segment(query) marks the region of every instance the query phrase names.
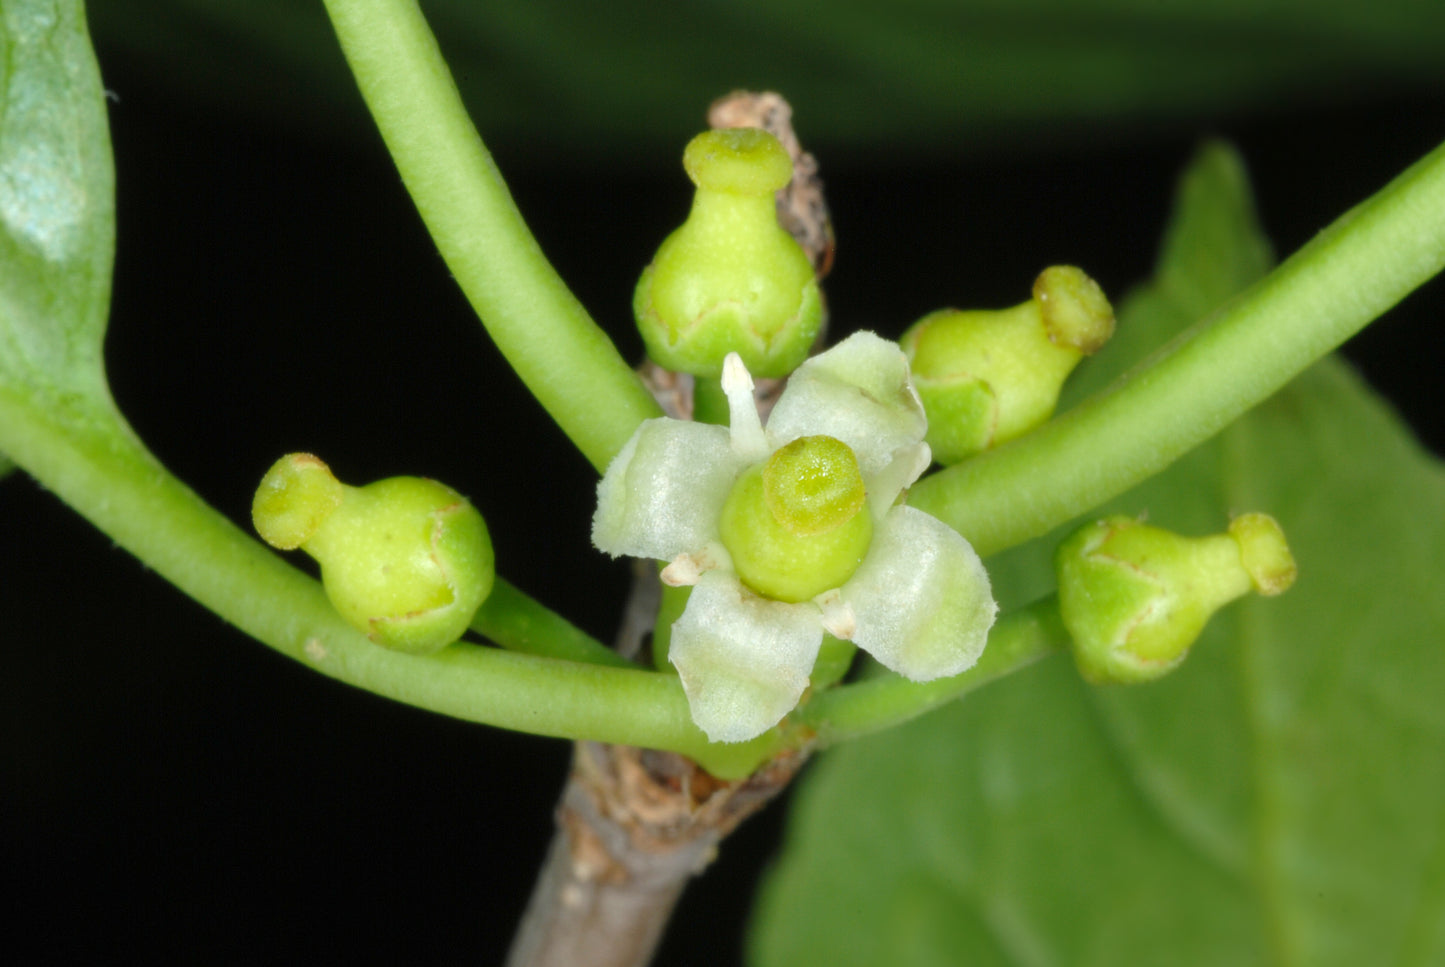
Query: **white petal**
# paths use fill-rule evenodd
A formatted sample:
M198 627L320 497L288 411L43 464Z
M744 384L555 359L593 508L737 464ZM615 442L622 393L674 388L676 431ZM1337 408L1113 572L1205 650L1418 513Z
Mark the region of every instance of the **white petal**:
M841 589L843 600L852 606L857 623L852 640L884 665L912 680L923 681L955 675L973 666L983 650L997 611L984 565L967 541L941 521L913 508L899 506L892 509L876 529L868 554L858 571Z
M608 467L598 487L598 505L593 520L592 537L594 545L607 554L669 560L682 553L699 550L715 538L719 514L742 463L730 448L728 431L724 427L660 418L645 421Z
M791 375L787 388L773 410L767 426L770 443L774 449L802 436L825 434L847 443L854 451L865 477L886 467L897 449L920 442L926 433L927 419L911 380L907 360L897 345L869 332L857 332L825 353L809 359Z
M733 573L718 571L704 572L692 591L683 615L673 626L668 657L677 668L690 705L693 720L713 742L744 742L770 729L797 705L808 682L823 636L818 609L810 603L789 604L761 598L744 589Z
M879 472L865 482L870 511L876 520L881 520L892 507L901 492L913 484L929 466L932 460L931 450L928 443L921 442L899 449L892 460Z

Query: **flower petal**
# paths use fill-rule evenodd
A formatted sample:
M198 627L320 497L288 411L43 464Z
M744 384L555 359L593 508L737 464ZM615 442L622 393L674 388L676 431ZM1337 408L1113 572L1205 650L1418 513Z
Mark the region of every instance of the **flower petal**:
M783 604L747 592L732 573L713 571L704 573L692 591L683 616L673 625L668 659L677 667L696 724L714 742L744 742L770 729L797 705L808 682L823 636L818 609L810 603Z
M598 506L593 518L592 539L595 546L609 554L669 560L684 552L696 551L717 538L716 521L743 461L731 450L727 428L658 417L644 422L613 460L598 486Z
M983 563L965 539L942 522L914 508L899 506L892 509L876 529L867 558L841 590L843 601L852 606L857 621L852 640L884 665L912 680L923 681L955 675L973 666L983 650L997 611Z
M870 511L876 520L881 520L893 506L900 493L912 485L930 465L932 458L930 447L925 441L910 445L896 451L892 460L880 471L865 482Z
M911 381L907 359L897 345L870 332L858 332L797 368L773 410L766 429L774 449L805 435L828 435L847 443L854 451L864 476L878 472L889 463L896 449L922 441L928 422Z

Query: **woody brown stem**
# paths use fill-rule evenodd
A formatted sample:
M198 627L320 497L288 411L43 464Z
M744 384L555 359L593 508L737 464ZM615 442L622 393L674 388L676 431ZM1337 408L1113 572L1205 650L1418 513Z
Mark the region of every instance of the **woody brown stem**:
M731 782L717 780L690 760L677 754L579 741L557 814L557 831L507 961L508 967L641 967L649 962L672 910L688 881L710 863L720 840L784 789L806 758L806 753L794 753L769 763L747 779Z

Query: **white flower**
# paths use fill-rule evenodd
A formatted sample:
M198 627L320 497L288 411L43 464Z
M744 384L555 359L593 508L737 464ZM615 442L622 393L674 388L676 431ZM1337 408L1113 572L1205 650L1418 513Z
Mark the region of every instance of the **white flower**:
M858 333L795 370L764 431L755 405L751 378L735 353L725 363L722 384L730 405L730 428L659 417L643 423L609 466L599 486L592 541L603 552L669 561L661 577L671 585L694 585L683 616L673 625L669 658L677 668L696 724L714 741L743 742L771 728L799 703L826 631L857 644L884 665L916 682L960 674L978 661L997 610L982 563L965 538L935 518L895 502L930 463L924 412L911 383L907 362L897 345L870 333ZM863 559L840 585L793 604L766 596L741 582L720 533L720 520L738 479L794 441L819 435L845 443L856 459L872 524Z

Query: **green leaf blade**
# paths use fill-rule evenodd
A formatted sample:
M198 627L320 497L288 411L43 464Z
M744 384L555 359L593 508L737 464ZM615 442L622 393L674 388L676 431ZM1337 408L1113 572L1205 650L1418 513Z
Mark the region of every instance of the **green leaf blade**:
M1279 517L1302 569L1299 583L1279 600L1247 599L1217 616L1180 672L1148 687L1095 689L1082 683L1066 659L1050 659L923 720L831 752L801 790L786 852L757 909L752 960L763 967L791 963L1330 964L1439 962L1445 906L1445 664L1445 607L1436 585L1445 568L1445 474L1342 362L1328 360L1152 481L1109 503L1101 512L1148 513L1157 524L1191 534L1221 530L1230 512L1260 509ZM1188 181L1158 281L1129 301L1119 328L1132 358L1257 276L1264 250L1242 194L1207 153ZM1000 600L1018 603L1046 589L1054 533L990 562ZM1101 359L1088 380L1106 381L1133 358Z
M108 310L114 242L114 171L98 71L89 42L82 3L60 0L17 0L0 10L0 178L0 387L25 393L106 399L102 347Z
M768 84L799 107L805 138L836 145L969 150L1064 137L1092 135L1093 126L1059 124L1063 118L1105 122L1191 116L1211 124L1230 110L1255 113L1375 91L1438 90L1445 9L1426 0L1319 0L1311 4L1200 0L1147 4L1102 0L900 0L887 4L857 0L739 0L726 4L659 5L635 0L598 5L551 0L504 4L433 0L426 10L439 26L472 113L483 131L594 153L602 147L621 159L635 158L639 139L663 151L700 124L699 107L740 83ZM163 16L149 0L110 0L95 7L97 35L191 95L318 122L334 124L349 93L312 8L285 0L194 0L166 4Z

